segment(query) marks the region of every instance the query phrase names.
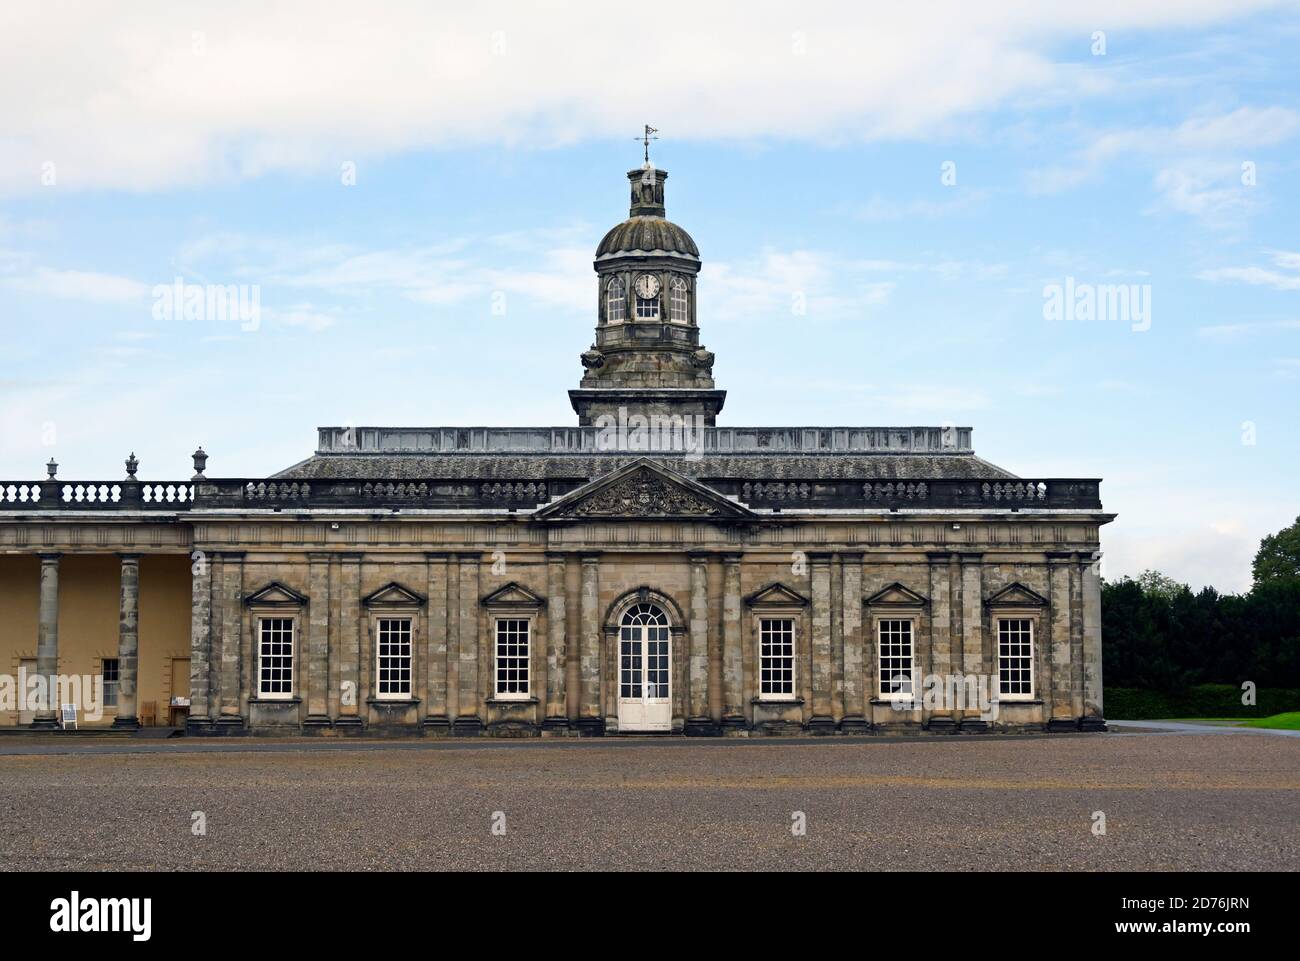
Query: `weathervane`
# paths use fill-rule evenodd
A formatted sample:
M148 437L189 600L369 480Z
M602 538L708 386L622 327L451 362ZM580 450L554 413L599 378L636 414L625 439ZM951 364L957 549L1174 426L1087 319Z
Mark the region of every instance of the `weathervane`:
M650 141L660 139L655 135L659 131L647 124L644 127L644 131L643 135L633 139L643 143L644 147L644 158L647 165L649 164L649 159L648 150Z

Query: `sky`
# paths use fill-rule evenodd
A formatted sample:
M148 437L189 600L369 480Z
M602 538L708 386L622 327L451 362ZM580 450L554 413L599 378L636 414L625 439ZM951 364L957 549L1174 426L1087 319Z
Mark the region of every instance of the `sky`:
M143 480L188 478L196 445L209 452L209 477L263 477L311 454L317 425L575 425L565 391L577 385L596 316L593 251L606 230L627 216L627 171L640 165L642 124L659 128L651 160L667 171L666 210L700 245L699 323L727 401L720 425L973 425L976 453L1027 478L1101 477L1103 505L1120 516L1103 530L1103 573L1109 580L1153 568L1193 586L1245 591L1257 542L1300 515L1300 66L1300 3L1202 0L1052 3L747 3L742 12L665 0L653 5L341 3L13 3L0 6L0 479L37 480L52 457L64 479L118 479L133 451ZM182 285L241 285L258 306L256 320L171 309L166 292Z

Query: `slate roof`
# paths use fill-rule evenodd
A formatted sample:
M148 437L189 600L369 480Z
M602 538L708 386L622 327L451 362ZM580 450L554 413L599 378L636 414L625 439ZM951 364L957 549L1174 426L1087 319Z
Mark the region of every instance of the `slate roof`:
M685 229L661 217L635 216L617 225L607 232L597 248L596 257L627 251L661 251L684 254L699 259L699 249Z
M970 453L926 454L871 453L814 455L796 454L710 454L697 460L669 453L645 454L628 452L595 454L532 454L475 453L465 454L391 453L327 453L315 455L274 475L286 479L364 478L394 480L502 480L595 479L646 456L692 478L780 481L788 480L1013 479L1017 476Z

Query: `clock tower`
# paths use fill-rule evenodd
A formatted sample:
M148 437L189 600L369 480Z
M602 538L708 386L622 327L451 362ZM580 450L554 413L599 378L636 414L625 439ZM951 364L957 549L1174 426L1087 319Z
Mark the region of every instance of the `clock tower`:
M714 355L701 346L697 321L697 282L700 265L699 250L688 232L665 217L664 184L668 174L647 161L643 167L628 172L631 196L629 218L611 229L598 245L594 263L597 280L597 322L594 345L580 356L585 370L579 388L568 393L581 425L594 425L602 415L696 416L712 427L727 392L715 389L712 373Z

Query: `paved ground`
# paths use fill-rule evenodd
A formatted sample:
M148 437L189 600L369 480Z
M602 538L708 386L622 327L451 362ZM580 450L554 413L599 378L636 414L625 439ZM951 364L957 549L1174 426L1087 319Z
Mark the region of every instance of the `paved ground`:
M395 869L576 868L940 870L1045 868L1101 870L1300 869L1300 739L1219 732L1004 738L731 740L306 742L7 738L0 741L0 865L4 869ZM206 814L206 837L190 833L195 810ZM792 835L792 813L806 814L807 836ZM494 812L504 812L506 834L492 834ZM1105 813L1106 835L1091 832L1097 810Z

